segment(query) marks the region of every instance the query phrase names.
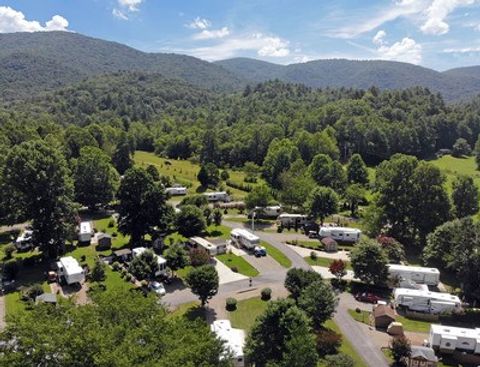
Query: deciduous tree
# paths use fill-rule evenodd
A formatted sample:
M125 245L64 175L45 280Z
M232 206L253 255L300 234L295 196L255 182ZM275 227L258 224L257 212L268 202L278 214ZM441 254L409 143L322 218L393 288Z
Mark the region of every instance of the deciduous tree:
M200 300L203 308L207 301L217 294L219 285L219 279L218 274L214 266L210 265L204 265L197 267L193 268L187 275L186 280L187 285L190 287L192 292L198 296Z
M351 263L355 276L355 277L368 284L381 285L388 279L388 271L387 267L388 259L386 254L379 244L372 240L362 239L360 243L356 245L354 249L351 253Z

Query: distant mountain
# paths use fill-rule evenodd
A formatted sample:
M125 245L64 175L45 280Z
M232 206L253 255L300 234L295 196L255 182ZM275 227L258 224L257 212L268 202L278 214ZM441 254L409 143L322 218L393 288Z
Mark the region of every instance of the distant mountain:
M189 56L173 54L145 53L121 44L88 37L76 33L64 32L37 32L35 33L22 33L0 34L0 97L6 98L25 97L43 91L52 89L79 81L92 76L120 71L134 71L159 73L170 79L179 79L194 85L210 89L222 91L232 91L244 86L244 81L220 66Z
M446 100L455 100L467 98L480 93L480 67L454 69L447 72L441 72L407 63L377 60L359 61L341 59L323 60L318 60L305 63L293 64L283 66L246 58L236 58L217 62L216 64L221 66L242 78L254 82L260 82L272 79L278 79L286 82L301 83L314 88L339 87L368 88L374 85L382 89L401 89L416 86L422 86L441 93ZM477 77L471 77L476 73Z

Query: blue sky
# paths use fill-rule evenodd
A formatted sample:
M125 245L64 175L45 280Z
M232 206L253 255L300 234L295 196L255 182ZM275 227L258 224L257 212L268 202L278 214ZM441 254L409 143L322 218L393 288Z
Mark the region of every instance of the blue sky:
M0 32L67 30L99 38L120 42L144 51L184 53L210 61L241 56L285 64L323 58L378 59L405 61L440 70L456 67L480 64L480 0L327 0L171 0L0 0Z

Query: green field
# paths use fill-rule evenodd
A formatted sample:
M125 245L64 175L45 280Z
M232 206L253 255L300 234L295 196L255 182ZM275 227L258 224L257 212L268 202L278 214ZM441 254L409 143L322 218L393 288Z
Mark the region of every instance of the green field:
M242 274L249 277L256 277L260 273L242 257L231 253L221 254L215 257L231 269L236 268L238 273Z
M441 169L442 172L446 175L449 189L451 188L451 184L456 176L463 175L472 176L477 186L480 187L480 172L476 168L475 157L457 158L453 157L449 155L446 155L438 159L429 162Z
M267 251L267 254L270 256L276 261L283 267L288 268L290 268L292 264L290 259L281 251L272 245L264 241L261 241L261 246L265 247Z

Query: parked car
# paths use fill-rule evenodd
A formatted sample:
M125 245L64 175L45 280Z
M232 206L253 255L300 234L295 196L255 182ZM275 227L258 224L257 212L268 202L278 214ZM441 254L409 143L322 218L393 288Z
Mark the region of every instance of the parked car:
M266 256L267 254L266 248L262 246L256 246L254 249L254 255L257 257Z
M312 239L314 239L318 238L318 232L316 231L312 231L312 230L308 232L308 237Z
M365 292L363 293L358 293L354 296L357 301L370 303L374 303L374 304L381 300L381 298L374 294Z
M163 296L167 293L166 292L164 285L161 283L156 281L149 283L149 289L154 292L159 296Z
M48 283L52 283L57 282L58 276L56 272L54 271L48 271L47 277L47 281Z

